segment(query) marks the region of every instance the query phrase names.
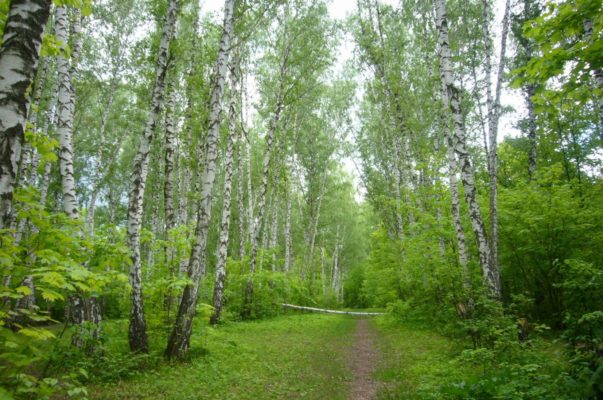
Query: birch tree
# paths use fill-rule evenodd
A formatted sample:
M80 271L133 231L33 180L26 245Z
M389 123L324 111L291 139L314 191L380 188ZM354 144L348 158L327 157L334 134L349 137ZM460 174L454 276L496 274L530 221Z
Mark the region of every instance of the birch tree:
M228 118L228 131L226 152L224 164L225 164L225 174L223 192L224 197L217 253L217 261L213 297L213 303L214 311L210 319L210 324L216 324L219 322L223 304L225 279L226 277L226 267L228 252L229 233L231 212L231 203L234 148L234 143L237 136L237 123L239 111L237 106L238 100L238 92L239 60L235 54L230 64L230 95Z
M50 12L50 2L43 0L13 0L10 5L0 48L0 203L0 229L10 226L14 186L24 138L25 126L29 104L28 91L36 75L43 31Z
M169 338L165 354L167 359L179 358L188 352L200 281L206 267L204 254L206 247L212 207L212 192L216 174L217 144L221 121L222 108L221 104L228 67L233 29L234 0L225 0L223 29L216 64L216 76L212 90L206 144L206 159L201 181L201 195L194 242L188 267L187 274L191 282L185 286L180 302L178 312L175 323Z
M469 215L472 228L476 237L480 262L484 278L488 285L493 296L500 297L500 289L499 272L493 266L491 262L491 251L477 198L473 166L472 166L466 144L466 134L459 89L455 86L452 66L448 32L448 25L445 0L436 0L436 25L438 33L438 54L440 62L440 73L442 85L445 89L444 104L451 110L453 122L453 136L452 145L460 163L461 173L461 179L465 192L465 199L469 208Z
M129 334L130 350L137 352L148 352L148 343L143 305L140 239L140 233L142 224L143 202L144 193L148 171L149 155L152 141L160 111L164 100L165 84L170 43L173 37L177 16L179 0L170 0L164 22L156 64L150 109L135 159L130 181L127 230L128 246L130 250L132 263L130 268L131 302Z

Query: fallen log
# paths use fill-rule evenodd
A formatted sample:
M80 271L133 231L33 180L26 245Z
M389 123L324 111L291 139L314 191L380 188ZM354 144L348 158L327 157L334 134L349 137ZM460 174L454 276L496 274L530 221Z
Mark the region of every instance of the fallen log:
M301 306L284 303L280 304L285 308L310 311L315 312L319 312L333 314L338 314L360 316L375 316L382 315L385 313L375 312L363 312L345 311L324 309L311 307Z

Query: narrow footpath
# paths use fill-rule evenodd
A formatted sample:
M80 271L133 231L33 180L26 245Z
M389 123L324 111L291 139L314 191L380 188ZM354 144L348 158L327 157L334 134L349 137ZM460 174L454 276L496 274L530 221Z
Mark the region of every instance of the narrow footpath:
M379 357L378 353L375 346L376 338L376 334L374 330L370 325L367 319L358 319L354 339L350 352L350 358L349 362L353 377L349 400L370 400L375 399L379 387L378 383L373 377Z

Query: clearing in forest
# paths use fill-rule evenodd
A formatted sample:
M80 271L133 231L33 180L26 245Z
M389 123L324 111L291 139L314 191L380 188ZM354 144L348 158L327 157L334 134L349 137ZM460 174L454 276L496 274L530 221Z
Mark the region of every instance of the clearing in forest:
M286 316L264 321L237 323L227 323L216 328L200 325L195 328L192 345L193 358L189 362L168 364L160 363L156 369L145 371L134 377L110 384L98 385L90 388L92 399L145 399L164 400L235 399L314 399L347 400L353 378L348 364L350 350L354 347L356 319L344 316L305 314ZM162 343L161 339L154 338L150 343Z

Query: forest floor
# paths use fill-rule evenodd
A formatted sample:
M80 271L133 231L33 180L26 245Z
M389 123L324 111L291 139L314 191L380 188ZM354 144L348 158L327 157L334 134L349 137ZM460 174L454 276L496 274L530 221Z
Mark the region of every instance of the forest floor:
M228 322L214 328L201 321L196 324L191 344L191 357L187 362L165 363L161 355L165 341L165 330L151 329L152 354L145 356L132 356L127 350L127 321L113 321L104 325L107 337L122 338L106 344L108 358L98 365L82 365L94 381L88 385L91 399L151 399L164 400L221 399L314 399L344 400L430 399L441 390L453 390L457 382L468 382L481 377L485 373L473 365L460 363L454 360L467 348L467 343L448 338L430 329L407 323L391 324L379 318L355 318L350 316L296 313L267 320L251 322ZM558 347L538 348L552 362L562 359Z
M342 316L307 314L300 314L253 322L224 323L216 328L201 324L195 327L191 345L191 358L188 362L176 363L161 362L160 347L153 349L158 361L154 366L141 368L132 375L117 379L113 378L89 386L90 398L95 399L163 399L167 400L208 399L319 399L346 400L348 396L353 378L349 365L349 352L354 343L356 322L354 318ZM127 342L117 345L113 343L114 350L127 354ZM128 331L125 320L122 326L106 327L123 333ZM164 345L164 337L151 337L151 344Z

